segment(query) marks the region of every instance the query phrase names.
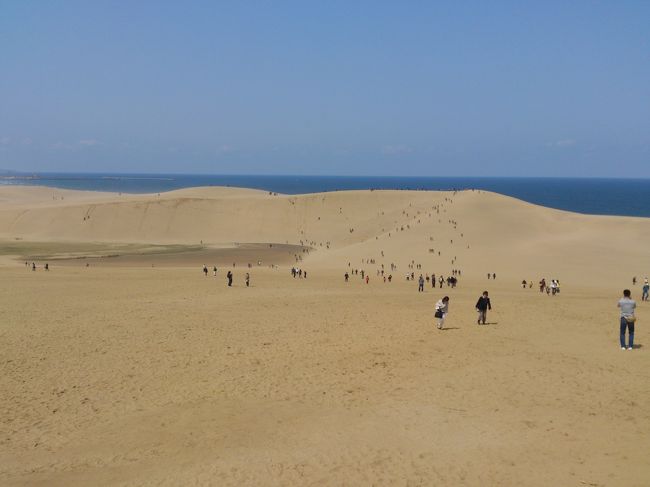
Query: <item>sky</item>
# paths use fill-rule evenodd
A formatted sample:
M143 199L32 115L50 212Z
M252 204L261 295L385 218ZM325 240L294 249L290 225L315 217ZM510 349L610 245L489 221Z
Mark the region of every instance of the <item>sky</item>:
M126 172L149 173L449 176L650 177L650 1L476 1L258 1L58 1L0 0L0 169L33 172Z

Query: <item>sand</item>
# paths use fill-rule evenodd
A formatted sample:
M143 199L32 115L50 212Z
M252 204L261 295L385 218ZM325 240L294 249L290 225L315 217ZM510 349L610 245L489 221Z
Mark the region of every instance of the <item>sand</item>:
M292 197L230 188L204 188L138 196L68 192L59 200L46 188L0 188L0 285L2 294L0 401L0 485L404 485L647 486L650 473L649 365L646 330L650 304L640 302L640 284L650 265L645 247L650 233L648 219L580 215L544 208L486 192L356 191ZM635 351L619 350L616 302L624 287L630 287L639 305ZM424 266L412 272L448 275L454 267L463 270L458 287L417 292L417 283L403 279L411 260ZM521 279L537 280L560 278L563 292L554 297L521 287ZM446 330L438 331L433 322L433 303L447 293L452 298ZM477 326L473 303L488 288L493 306L486 326ZM21 259L39 253L48 257L52 270L31 272ZM198 260L225 256L216 276L203 277ZM390 284L375 274L382 263L399 265ZM353 267L370 274L369 285L355 275L345 284L342 274ZM291 278L292 264L308 271L308 279ZM226 287L226 270L235 272L234 287ZM251 272L251 288L244 287L244 273ZM100 259L108 249L122 257Z

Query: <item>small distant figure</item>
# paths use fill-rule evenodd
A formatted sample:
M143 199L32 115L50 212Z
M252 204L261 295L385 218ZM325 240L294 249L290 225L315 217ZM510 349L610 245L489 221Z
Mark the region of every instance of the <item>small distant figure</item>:
M539 282L539 288L540 292L544 292L546 288L546 283L545 278L542 278Z
M347 271L344 275L345 282L347 283L349 280L349 275Z
M228 282L228 286L231 287L232 287L233 275L231 271L228 271L227 276L226 275Z
M217 275L217 267L215 266L213 266L213 276L216 277Z
M449 297L445 296L440 300L436 303L435 308L435 315L434 315L437 320L437 328L441 330L443 327L446 317L448 313L449 301Z
M635 275L632 279L633 286L634 285L636 285L637 279Z
M491 304L490 300L488 296L488 291L484 291L477 301L475 308L478 313L478 317L477 324L481 324L486 325L486 320L487 310L491 310Z
M365 279L366 284L369 284L369 276L366 276Z
M388 278L388 282L391 283L392 281L392 274L389 274Z
M245 281L246 287L249 287L250 285L250 274L248 273L246 273L245 277Z
M494 272L492 275L492 279L495 280L496 279L496 275Z
M418 292L424 292L424 279L422 275L419 276L419 281Z
M487 279L489 280L491 276L491 275L489 272L487 275Z
M526 280L522 280L522 288L524 288L525 289L527 285L527 281Z
M44 267L45 271L49 271L49 264L47 263L45 263Z
M206 265L204 265L203 268L203 272L206 277L207 277L208 273L208 269Z
M36 270L36 266L35 263L32 263L32 271L35 271Z
M642 296L642 301L648 301L650 289L650 285L648 281L648 278L645 278L643 287Z
M631 299L631 293L629 289L625 289L623 292L623 297L619 300L617 305L620 310L620 345L622 350L633 350L634 333L635 321L636 321L635 312L636 305L635 301ZM627 349L625 345L625 337L626 329L628 332L629 339Z

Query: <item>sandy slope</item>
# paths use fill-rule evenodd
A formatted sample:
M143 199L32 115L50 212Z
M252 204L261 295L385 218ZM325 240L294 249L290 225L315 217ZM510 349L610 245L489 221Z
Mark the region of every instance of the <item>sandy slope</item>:
M636 351L624 352L618 348L616 300L633 275L650 274L650 259L645 251L650 225L646 219L584 216L537 207L503 196L481 192L441 193L394 191L359 191L298 196L271 195L253 190L202 188L139 196L65 192L57 199L48 188L0 188L0 237L7 241L143 243L226 245L234 242L306 244L315 248L299 265L310 272L307 280L293 279L286 268L253 267L251 289L243 285L244 268L235 267L235 288L226 288L223 268L217 278L202 276L197 266L162 268L143 261L142 267L112 267L54 266L49 273L6 262L0 267L2 366L0 377L0 485L548 485L647 486L650 477L648 400L647 305L639 302ZM423 265L422 273L448 274L453 267L463 269L459 288L420 292L402 277L411 261ZM562 279L562 294L554 298L519 286L520 280L544 277ZM453 297L447 331L438 332L432 325L432 304L444 293ZM495 306L486 327L476 326L473 305L482 289L489 288ZM346 285L341 278L349 263L371 274L367 286L356 276ZM394 283L384 284L375 271L397 264ZM486 272L497 272L497 281L485 279Z

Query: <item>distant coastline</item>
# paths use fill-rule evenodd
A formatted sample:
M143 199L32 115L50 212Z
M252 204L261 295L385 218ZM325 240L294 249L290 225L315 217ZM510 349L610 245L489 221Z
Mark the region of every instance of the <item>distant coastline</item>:
M0 185L39 185L65 189L130 193L155 193L200 186L226 186L250 188L287 194L299 194L347 190L380 189L407 190L454 190L477 189L495 192L547 207L588 214L650 217L650 179L535 178L413 177L323 176L219 175L145 174L93 173L30 173L6 172L0 174Z

